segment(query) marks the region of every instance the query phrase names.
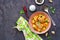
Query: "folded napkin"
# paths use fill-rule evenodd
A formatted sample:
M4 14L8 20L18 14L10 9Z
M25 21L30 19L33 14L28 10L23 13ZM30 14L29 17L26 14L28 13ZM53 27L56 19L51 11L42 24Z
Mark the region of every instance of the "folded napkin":
M14 27L18 29L18 30L23 32L25 37L25 40L43 40L40 36L32 32L29 27L28 21L26 20L21 16L20 17L17 21L16 24L17 22L17 26Z

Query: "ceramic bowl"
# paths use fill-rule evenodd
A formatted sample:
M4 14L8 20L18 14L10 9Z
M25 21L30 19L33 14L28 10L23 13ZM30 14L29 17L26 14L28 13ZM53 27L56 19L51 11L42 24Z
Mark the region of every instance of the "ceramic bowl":
M39 5L43 4L44 2L44 0L41 1L40 3L36 0L35 1L35 3Z
M47 13L46 13L42 11L38 11L34 13L30 16L29 21L29 23L31 31L37 34L42 34L47 32L51 27L51 20ZM49 19L49 23L48 27L45 31L39 32L35 30L34 29L31 22L33 17L37 15L40 15L38 14L43 14Z

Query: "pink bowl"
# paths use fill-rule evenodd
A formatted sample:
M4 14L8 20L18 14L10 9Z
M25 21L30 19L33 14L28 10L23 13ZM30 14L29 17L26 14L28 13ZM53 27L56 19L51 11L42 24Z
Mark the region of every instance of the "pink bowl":
M47 13L46 13L42 11L38 11L34 13L30 16L29 21L29 23L31 31L37 34L42 34L47 32L51 27L51 20ZM32 23L31 22L33 17L37 15L40 15L38 14L43 14L44 15L49 19L49 23L48 27L45 31L39 32L33 29L35 28L32 27Z

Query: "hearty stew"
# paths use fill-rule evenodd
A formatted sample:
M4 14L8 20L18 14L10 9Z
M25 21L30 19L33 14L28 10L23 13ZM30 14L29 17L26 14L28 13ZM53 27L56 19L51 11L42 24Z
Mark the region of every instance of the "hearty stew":
M33 17L31 23L32 23L32 27L35 28L33 29L39 32L45 31L48 27L49 23L49 19L44 15L42 14L38 14L40 15L37 15Z

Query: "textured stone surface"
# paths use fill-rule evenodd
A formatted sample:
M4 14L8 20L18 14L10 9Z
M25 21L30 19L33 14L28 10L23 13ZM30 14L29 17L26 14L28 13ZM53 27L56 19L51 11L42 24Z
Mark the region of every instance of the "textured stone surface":
M18 0L0 0L0 40L25 40L23 33L18 31L18 30L12 28L15 24L16 20L18 19L20 15L19 12L22 8L22 5L26 5L28 9L28 7L29 5L30 4L26 3L26 1ZM51 13L50 13L52 17L56 23L56 35L52 36L54 35L51 35L52 39L53 40L60 40L59 36L60 38L60 0L54 0L54 2L52 4L47 1L49 0L45 0L45 3L42 5L46 4L50 6L54 6L56 9L56 11L54 15ZM37 11L41 10L42 8L42 6L40 6L36 5L37 9ZM28 3L32 4L35 4L34 1L35 0L30 0L30 2ZM43 35L39 35L45 40L47 40L47 38ZM54 31L53 26L54 28L53 24L51 28L49 31L49 32L53 29ZM32 14L29 10L28 11L29 16ZM22 16L27 19L25 15ZM51 33L50 32L50 34L51 34Z

